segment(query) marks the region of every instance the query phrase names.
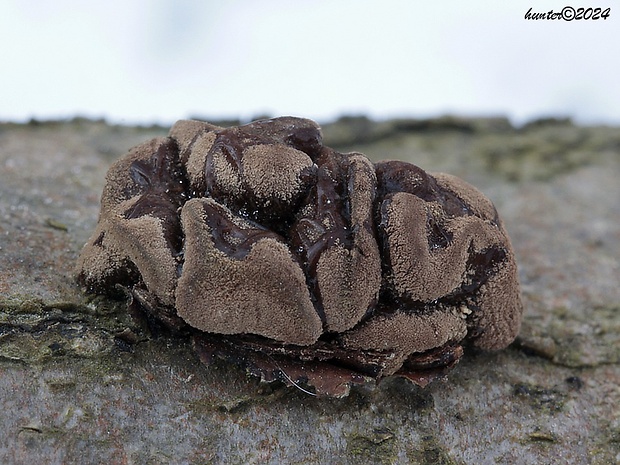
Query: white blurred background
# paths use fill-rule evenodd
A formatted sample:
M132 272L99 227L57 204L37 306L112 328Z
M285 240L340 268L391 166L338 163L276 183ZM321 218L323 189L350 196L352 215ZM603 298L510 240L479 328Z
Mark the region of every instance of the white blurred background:
M205 1L176 0L46 1L0 0L0 121L81 117L104 118L113 123L168 124L186 116L247 119L260 115L297 115L327 121L340 116L365 114L375 118L402 116L427 117L449 114L465 116L508 116L516 125L537 117L570 117L583 124L620 124L620 5L610 0L581 0L571 6L612 7L609 19L594 21L527 21L523 17L531 6L535 12L560 11L568 0L522 1L444 0L433 2L386 0L259 0Z

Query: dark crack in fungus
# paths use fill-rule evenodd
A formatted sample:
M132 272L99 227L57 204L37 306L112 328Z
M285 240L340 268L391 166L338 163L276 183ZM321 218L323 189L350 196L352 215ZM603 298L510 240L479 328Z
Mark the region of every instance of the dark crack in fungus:
M216 356L236 362L264 380L312 386L317 394L345 395L351 385L396 374L423 386L456 364L467 347L496 350L511 344L519 331L522 311L515 259L508 236L492 203L478 190L456 177L440 173L430 174L415 165L398 161L371 162L360 153L341 154L323 145L319 125L307 119L282 117L225 129L200 121L178 121L167 138L157 138L135 147L110 168L102 196L98 226L78 258L77 279L95 293L115 293L119 286L128 288L145 312L170 327L191 334L201 359L208 363Z

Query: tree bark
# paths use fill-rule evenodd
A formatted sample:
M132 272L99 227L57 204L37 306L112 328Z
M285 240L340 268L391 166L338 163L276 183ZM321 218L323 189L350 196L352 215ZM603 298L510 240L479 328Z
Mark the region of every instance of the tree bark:
M422 389L398 378L356 387L343 399L319 398L283 384L264 384L224 361L202 366L189 341L131 316L121 293L118 300L88 295L73 282L73 266L81 248L96 225L105 172L112 162L135 144L167 132L167 128L121 127L89 120L0 125L0 431L0 462L9 464L124 463L318 463L523 464L536 463L607 464L620 462L620 206L620 134L619 128L574 126L570 121L542 120L516 130L504 119L454 119L370 121L364 118L346 118L324 127L325 143L342 151L359 150L374 159L400 158L428 170L455 174L481 189L493 200L508 229L517 256L526 314L519 339L505 351L468 353L446 377Z

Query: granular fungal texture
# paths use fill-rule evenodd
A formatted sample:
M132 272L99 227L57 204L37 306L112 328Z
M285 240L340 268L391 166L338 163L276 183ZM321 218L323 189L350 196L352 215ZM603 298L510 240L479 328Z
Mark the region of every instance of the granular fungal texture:
M167 137L154 139L134 148L110 168L106 178L97 228L81 253L77 266L78 280L96 293L112 293L119 285L128 288L143 309L166 324L193 336L199 354L207 362L217 355L234 360L266 380L280 379L312 385L318 393L342 395L351 383L397 374L423 384L458 361L466 346L497 350L508 345L519 332L522 311L515 259L508 237L492 203L478 190L458 178L441 173L431 174L412 164L396 161L373 163L359 153L341 154L323 145L319 127L308 119L282 117L225 129L198 121L178 121Z

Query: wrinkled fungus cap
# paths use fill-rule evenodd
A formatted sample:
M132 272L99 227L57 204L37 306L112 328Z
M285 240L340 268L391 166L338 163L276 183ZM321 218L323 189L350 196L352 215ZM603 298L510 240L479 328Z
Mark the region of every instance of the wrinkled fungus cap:
M519 331L522 309L514 254L505 230L492 203L475 188L450 174L431 174L412 164L396 161L373 163L360 153L343 154L323 145L319 125L307 119L282 117L225 129L200 121L178 121L168 137L157 138L133 148L110 168L101 200L101 210L97 227L76 263L78 280L94 292L109 293L118 285L129 287L154 317L175 318L199 335L203 354L227 352L267 380L284 365L301 380L331 393L366 376L378 378L398 373L415 380L412 372L452 366L468 344L483 349L499 349L511 343ZM323 374L348 372L340 384L318 379L323 366Z

